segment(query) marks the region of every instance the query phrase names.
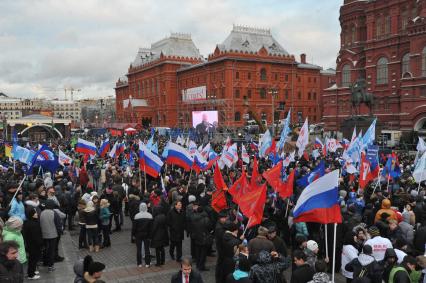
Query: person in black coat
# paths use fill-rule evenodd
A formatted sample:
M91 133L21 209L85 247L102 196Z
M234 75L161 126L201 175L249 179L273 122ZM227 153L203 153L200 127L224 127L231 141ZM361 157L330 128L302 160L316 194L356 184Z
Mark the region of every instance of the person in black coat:
M228 275L226 278L226 283L251 283L254 282L250 279L249 274L251 266L250 261L246 258L240 258L238 264L238 265L233 273Z
M219 282L224 282L228 275L232 273L235 268L235 264L234 257L239 246L244 238L242 235L240 239L238 237L238 225L234 223L227 223L225 233L224 233L221 246L222 246L222 266L220 274L221 275Z
M308 264L306 262L306 255L303 251L297 250L296 250L293 255L294 261L297 267L293 272L291 278L291 283L306 283L312 280L315 273L314 269Z
M199 207L197 202L193 202L193 212L191 215L190 223L191 225L191 236L194 240L195 248L195 252L197 263L197 269L201 271L205 271L209 270L205 267L207 252L212 242L212 235L210 234L211 228L211 224L207 213L200 207Z
M221 279L225 278L222 273L223 257L223 246L222 248L223 237L225 233L225 223L227 219L227 214L225 210L223 210L219 212L218 217L218 221L217 221L214 233L217 253L217 258L215 274L216 282L218 283L224 281Z
M179 262L182 256L182 242L184 238L185 222L185 215L182 209L182 201L177 201L174 206L169 212L167 216L167 223L169 228L170 240L170 247L169 251L170 255L173 260L175 260L174 251L176 247L176 260Z
M26 210L27 219L24 223L22 233L24 238L26 250L28 253L28 266L27 273L29 278L39 278L39 276L35 274L36 270L37 264L41 256L41 250L43 243L42 233L38 216L36 209L33 207L29 206Z
M159 206L155 206L153 209L153 221L151 235L151 247L156 249L156 266L165 265L165 251L164 247L168 246L169 240L167 228L167 219L163 211L163 208Z
M145 251L145 261L146 267L149 267L151 258L150 255L150 251L149 246L153 219L152 214L148 212L148 208L146 203L142 202L139 207L139 213L135 215L134 221L135 239L137 250L137 265L141 268L142 258L142 243Z
M181 262L181 270L172 276L171 281L171 283L187 283L185 282L194 283L202 283L204 282L200 274L196 271L192 269L192 262L190 258L184 257Z
M271 241L273 242L275 249L276 252L285 257L287 257L287 249L285 243L283 239L277 235L277 231L275 226L272 226L268 228L268 234L267 238Z
M0 282L10 282L23 283L24 281L23 269L22 265L18 260L18 253L19 245L14 241L7 241L0 243Z

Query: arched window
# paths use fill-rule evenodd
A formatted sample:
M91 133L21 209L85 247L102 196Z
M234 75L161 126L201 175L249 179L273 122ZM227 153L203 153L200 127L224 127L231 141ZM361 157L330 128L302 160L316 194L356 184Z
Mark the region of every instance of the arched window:
M349 87L349 86L351 82L351 68L349 64L345 64L342 69L342 73L341 71L342 77L342 87Z
M351 38L352 36L351 41L353 43L355 43L356 39L356 29L355 25L353 25L351 31Z
M378 60L377 65L377 78L376 83L379 84L384 84L388 83L388 62L387 58L383 57L382 57Z
M241 116L240 112L236 111L238 112L235 112L235 115L234 120L236 121L240 121L241 120Z
M266 89L265 88L261 88L260 91L260 98L262 99L266 99Z
M422 51L422 76L426 76L426 46L425 46Z
M411 54L407 53L402 57L402 65L401 63L402 69L401 68L402 74L402 76L406 73L410 72L410 65L409 67L410 59L410 55Z
M260 77L261 81L266 81L267 79L267 75L265 67L264 69L263 67L260 71Z
M379 16L376 20L376 38L379 38L381 36L382 32L381 33L382 29L382 20Z

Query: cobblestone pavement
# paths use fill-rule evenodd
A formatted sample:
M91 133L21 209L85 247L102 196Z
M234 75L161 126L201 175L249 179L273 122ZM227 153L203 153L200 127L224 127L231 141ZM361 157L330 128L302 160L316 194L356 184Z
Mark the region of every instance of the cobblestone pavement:
M162 283L169 282L172 275L179 270L179 264L171 260L168 254L168 248L166 248L166 264L161 267L156 267L152 265L150 268L140 268L136 266L136 250L135 245L130 242L130 221L126 216L124 226L121 232L116 232L111 235L111 239L112 247L103 249L98 253L91 253L95 261L103 262L106 266L102 279L109 283L115 282L126 283L146 282L147 283ZM59 283L73 282L74 278L73 265L79 259L90 253L86 250L78 250L78 230L67 232L62 236L60 243L60 255L65 257L65 261L55 264L56 271L47 274L47 267L40 267L40 271L41 279L35 282L46 283ZM211 270L203 273L202 274L205 283L214 283L214 267L216 258L208 257L206 266ZM184 240L183 247L183 254L186 255L190 254L189 238ZM345 282L340 275L336 277L336 282ZM289 283L290 273L288 270L285 274ZM34 282L30 279L24 282ZM151 248L151 254L154 254ZM155 262L155 258L152 262Z

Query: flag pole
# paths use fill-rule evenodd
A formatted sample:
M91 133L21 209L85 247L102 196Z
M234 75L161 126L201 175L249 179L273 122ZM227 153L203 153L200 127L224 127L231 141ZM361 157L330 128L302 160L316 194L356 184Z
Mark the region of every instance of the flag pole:
M146 175L146 170L145 166L146 168L145 163L144 161L144 179L145 193L147 190L147 181L146 178L147 180Z
M417 191L419 192L420 190L420 186L422 181L423 175L424 170L423 172L422 170L421 176L418 187Z
M243 235L245 235L245 233L250 223L251 217L250 217L244 230L242 234Z
M390 173L389 171L387 178L387 188L386 189L390 195L389 187L390 179Z
M332 273L332 280L330 280L334 283L335 281L335 265L336 259L335 261L336 247L336 237L337 223L334 223L334 234L333 251L333 256Z
M326 258L329 258L328 247L328 224L325 224L325 244L326 254Z
M378 175L377 179L378 177L378 179L375 186L372 194L374 194L378 185L380 181L380 175L381 171L379 168Z
M287 198L287 203L286 207L285 218L287 218L289 206L290 200L290 198Z
M25 178L23 178L18 187L11 200L12 201L10 201L8 206L10 206L13 199L17 197L16 196L21 189L21 188L23 184L23 183L27 177L26 173L24 177Z

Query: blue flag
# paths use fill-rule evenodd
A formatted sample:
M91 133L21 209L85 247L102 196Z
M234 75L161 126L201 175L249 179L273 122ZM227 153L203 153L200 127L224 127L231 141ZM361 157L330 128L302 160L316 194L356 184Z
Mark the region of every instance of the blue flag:
M399 166L396 161L396 159L394 156L390 155L389 155L386 163L383 169L382 174L384 176L389 176L393 178L393 179L398 178L400 177L401 173L400 167Z
M290 109L284 122L284 125L281 133L279 142L278 143L278 149L280 150L284 147L285 141L287 138L287 137L291 131L290 126L289 128L291 116L291 109Z
M305 187L307 186L317 179L325 175L325 164L324 160L321 160L319 165L310 173L305 175L301 178L296 181L297 185L301 187Z

